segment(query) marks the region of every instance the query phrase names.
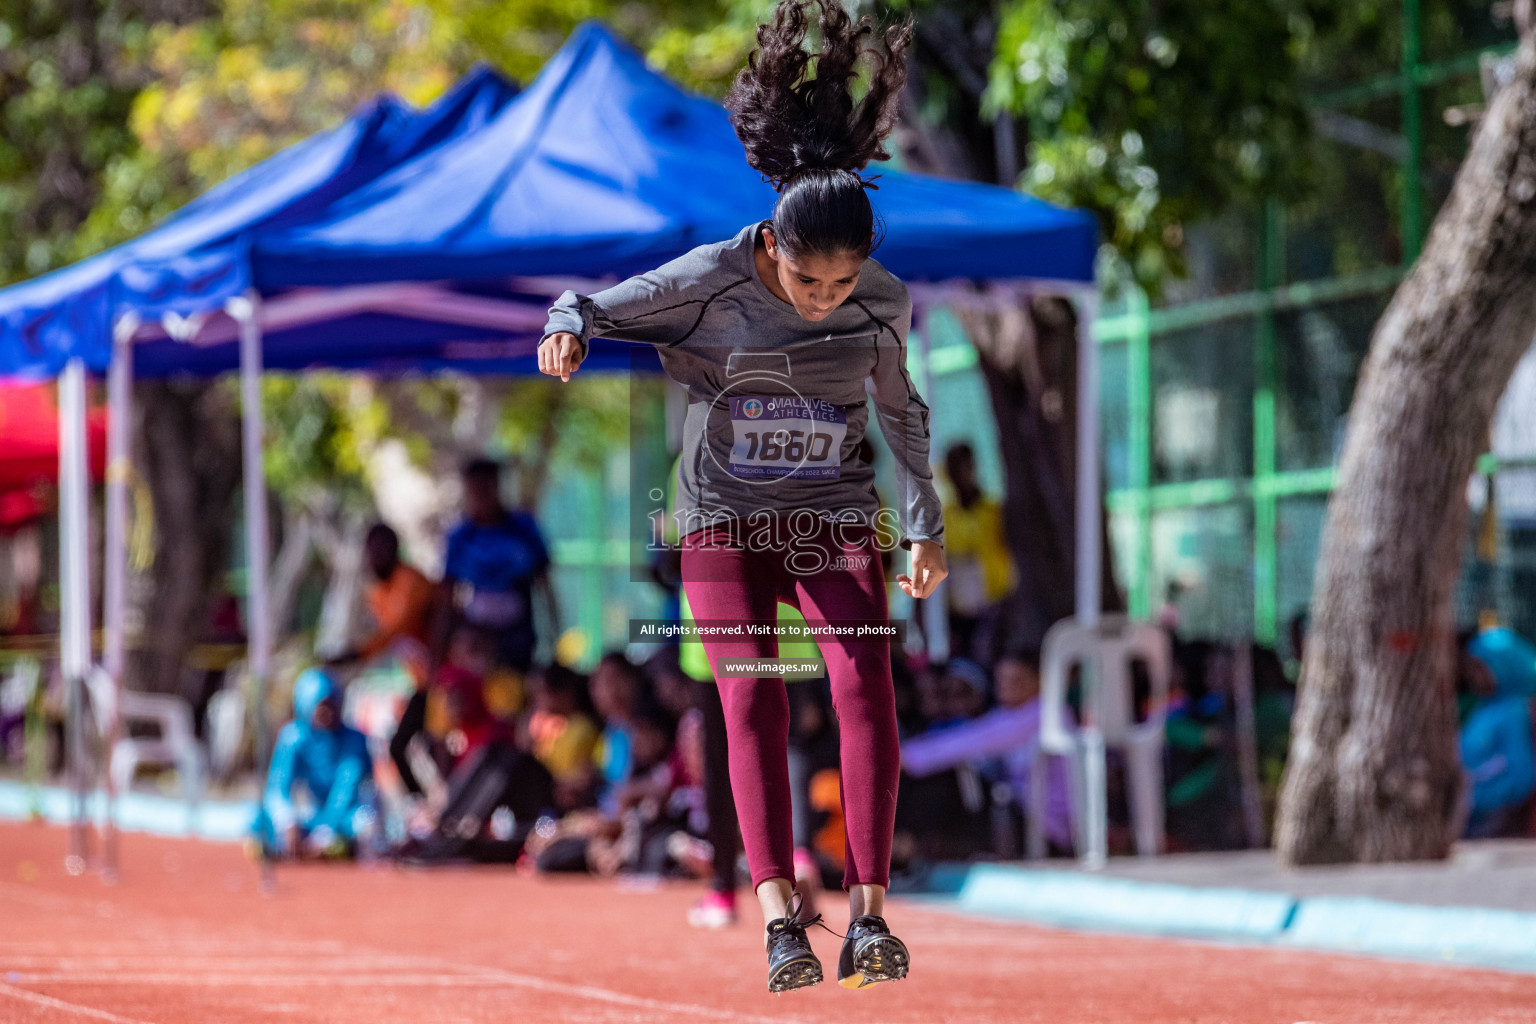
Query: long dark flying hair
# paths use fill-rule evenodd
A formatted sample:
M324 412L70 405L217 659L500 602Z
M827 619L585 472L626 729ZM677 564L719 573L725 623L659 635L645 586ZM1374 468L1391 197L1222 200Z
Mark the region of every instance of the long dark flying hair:
M738 76L725 102L749 162L780 192L772 218L777 240L788 256L853 254L863 257L876 245L874 212L865 191L874 184L860 174L869 161L890 158L882 145L897 121L896 104L906 76L904 55L913 34L910 18L881 32L867 15L855 23L838 0L780 0L770 22L757 28L758 47ZM851 89L864 63L871 69L869 91L856 103ZM814 11L819 11L820 49L816 54L804 48ZM869 45L881 35L884 48Z

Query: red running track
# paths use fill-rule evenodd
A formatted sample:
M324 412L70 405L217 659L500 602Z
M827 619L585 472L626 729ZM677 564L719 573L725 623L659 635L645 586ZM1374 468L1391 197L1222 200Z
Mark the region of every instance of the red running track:
M605 1024L683 1021L1099 1024L1528 1024L1536 1019L1536 976L1153 939L1081 934L970 919L893 900L888 915L911 947L914 967L909 980L852 993L833 984L776 997L766 993L760 932L748 924L718 934L693 931L683 921L694 887L628 888L602 881L529 879L495 869L401 870L390 867L310 866L282 869L276 894L261 895L254 869L236 847L138 836L123 837L123 878L117 886L63 872L64 831L43 825L0 825L0 1023L241 1024L290 1020L307 1024L465 1024L562 1021ZM839 943L833 936L817 932L815 947L832 974Z

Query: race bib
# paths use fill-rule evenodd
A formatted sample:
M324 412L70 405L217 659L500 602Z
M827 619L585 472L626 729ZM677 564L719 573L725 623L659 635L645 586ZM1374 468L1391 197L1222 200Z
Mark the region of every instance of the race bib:
M790 397L730 396L729 408L733 437L729 468L734 475L746 478L769 478L834 479L840 476L842 446L847 430L846 414L842 407L824 401Z

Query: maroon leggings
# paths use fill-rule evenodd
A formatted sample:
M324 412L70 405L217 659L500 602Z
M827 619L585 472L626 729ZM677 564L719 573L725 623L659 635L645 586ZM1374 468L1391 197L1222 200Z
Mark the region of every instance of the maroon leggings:
M713 525L691 533L682 540L682 581L695 621L705 625L722 622L774 625L780 600L800 610L810 624L889 623L885 583L874 531L846 524L834 526L812 516L795 525L814 526L814 536L797 539L787 551L756 544L751 527ZM900 765L900 754L888 639L817 638L825 660L840 731L842 799L846 831L845 887L856 884L888 885ZM787 754L790 711L782 677L723 678L719 660L777 657L777 637L744 635L703 639L718 681L728 735L730 778L754 889L768 878L794 879L792 821Z

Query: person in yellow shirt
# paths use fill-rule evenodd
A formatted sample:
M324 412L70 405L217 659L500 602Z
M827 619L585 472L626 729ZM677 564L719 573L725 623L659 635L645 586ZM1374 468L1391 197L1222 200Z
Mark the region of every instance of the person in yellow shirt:
M947 449L944 463L954 496L944 507L949 575L946 583L950 655L967 658L984 665L992 664L993 633L1000 604L1016 588L1016 571L1005 538L1000 503L982 492L978 482L975 454L970 444L958 443Z
M599 735L599 729L580 707L580 678L574 671L555 663L536 675L531 713L526 722L528 747L554 778L557 797L564 805L587 780L593 767Z

